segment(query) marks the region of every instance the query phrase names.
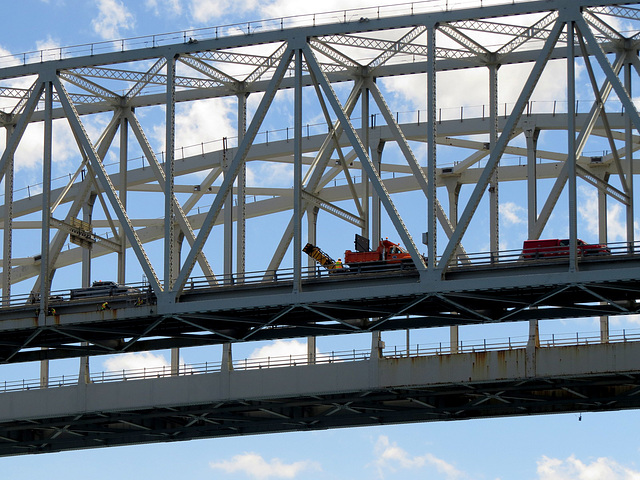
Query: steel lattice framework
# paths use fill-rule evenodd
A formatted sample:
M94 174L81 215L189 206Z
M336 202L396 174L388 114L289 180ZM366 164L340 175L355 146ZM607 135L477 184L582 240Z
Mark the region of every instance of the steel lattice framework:
M550 0L453 10L430 3L344 12L344 17L326 16L248 23L245 31L209 29L151 38L151 45L140 46L140 39L51 51L0 59L2 123L8 134L0 165L4 187L2 290L5 340L0 347L3 362L105 353L149 348L424 326L537 319L536 306L562 306L546 318L637 313L634 262L634 160L640 120L630 92L640 70L638 34L626 35L616 25L637 26L639 10L630 2ZM305 241L316 243L318 212L373 239L382 237L382 223L388 221L411 255L416 269L391 288L377 279L368 280L374 289L365 293L352 280L349 301L340 301L340 282L311 286L318 272L304 264L301 251ZM501 261L499 226L499 188L517 180L526 185L528 238L541 238L553 212L567 220L571 248L567 263L549 267L555 278L525 282L532 266L509 270ZM67 302L50 292L55 271L79 264L84 287L90 284L92 263L105 254L117 259L119 282L124 283L133 262L149 282L144 305L135 309L125 301L109 319L92 304ZM626 213L626 236L621 257L595 265L582 261L577 248L577 181L586 182L598 191L600 242L607 242L606 201L621 203ZM176 143L177 107L210 99L233 100L237 108L235 138L192 155ZM479 70L487 73L489 109L472 119L443 119L438 102L438 77L443 71L460 75ZM21 198L14 187L15 158L33 123L43 124L42 192ZM426 93L426 116L402 123L386 101L390 93L376 81L397 76L418 76ZM546 68L556 60L566 66L566 110L533 113L532 97ZM56 124L67 123L77 146L76 168L64 186L54 188L52 177ZM478 247L468 230L484 200L489 202L488 238L490 250L480 278L494 278L498 269L504 276L482 294L460 294L477 290ZM246 252L247 221L284 212L291 218L281 232L269 231L280 239L273 251ZM426 211L427 254L423 257L398 207L397 193L418 192ZM294 180L289 186L246 185L254 161L284 165ZM499 104L498 68L519 64L528 65L514 105ZM284 268L291 270L285 281L254 302L246 265L261 265L260 280L275 283ZM264 124L285 102L295 125L281 127L287 136L269 140ZM146 112L162 106L164 151L157 154L151 144ZM39 232L40 248L28 255L15 255L13 237L21 228ZM589 111L577 111L576 65L588 72ZM538 136L546 132L565 132L556 149L538 150ZM29 302L12 294L12 286L31 280ZM211 245L221 245L223 272L215 272ZM591 141L609 148L598 158L584 154ZM324 132L310 133L308 115L320 115ZM525 157L525 165L500 164L506 154ZM456 150L454 166L441 160L444 147ZM385 163L385 146L393 143L401 153ZM212 290L202 296L193 288L195 276ZM141 152L142 166L131 168L130 155ZM100 133L92 136L94 118L103 119ZM426 163L420 161L415 148L425 148ZM260 99L248 114L248 101L254 95ZM383 291L398 301L378 301ZM104 322L119 321L110 333ZM460 191L465 184L470 188L462 201ZM390 320L415 315L403 323ZM564 194L569 206L558 206Z

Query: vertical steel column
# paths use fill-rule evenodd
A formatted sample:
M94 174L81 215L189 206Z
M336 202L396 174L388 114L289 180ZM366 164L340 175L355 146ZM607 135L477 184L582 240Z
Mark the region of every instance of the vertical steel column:
M449 213L449 219L452 229L455 229L457 225L459 193L461 188L461 185L457 178L446 177L444 180L448 193ZM450 325L450 353L454 354L459 352L459 325Z
M164 289L166 293L172 288L175 275L174 270L174 238L175 234L174 229L174 208L173 204L174 192L174 167L175 145L175 83L176 61L175 57L167 57L166 113L166 141L165 164L165 221L164 244Z
M52 115L53 103L53 84L48 80L45 84L44 140L43 159L43 174L42 183L43 187L41 211L42 215L41 238L41 269L40 274L41 282L40 286L39 313L38 324L43 327L46 323L46 318L48 311L48 301L50 286L49 257L50 235L50 207L51 185L52 139L52 123L53 119ZM44 388L48 387L49 379L49 360L42 360L40 367L40 387Z
M361 235L371 239L370 224L371 226L369 215L370 210L369 205L370 187L369 189L370 182L362 165L361 166L361 203L363 212L362 217L364 221L361 233ZM363 81L363 86L361 92L361 139L364 145L366 151L370 156L369 119L369 89L365 86Z
M528 215L528 239L534 239L537 220L537 167L536 163L537 151L537 142L539 135L539 130L534 124L527 124L524 129L527 148L527 193L528 203L527 207Z
M499 160L489 182L490 208L489 222L490 226L490 249L492 262L497 261L500 248L499 243L499 181L498 177L499 165ZM497 77L498 65L493 64L489 65L490 103L490 128L489 132L490 138L490 151L493 151L496 145L498 137L498 81Z
M3 239L2 280L2 286L3 306L10 306L11 287L12 249L13 210L14 161L14 157L12 154L7 160L7 166L4 178L4 210ZM14 126L6 126L6 144L9 144L9 139L14 130Z
M43 187L41 211L42 216L41 237L41 269L40 276L41 280L40 289L40 319L43 325L47 313L48 299L48 293L50 289L49 253L50 239L50 208L51 186L52 138L52 123L53 119L52 115L53 103L53 84L48 80L45 85L44 139L43 164L43 174L42 183Z
M436 27L432 25L427 28L427 108L428 112L427 129L427 178L428 182L427 189L428 193L427 204L427 267L428 271L434 272L436 264L437 246L436 181L436 153L437 149L436 140L436 124L437 120L436 115L437 104L436 93L436 48L435 42L436 34Z
M382 236L381 227L381 215L382 207L380 198L376 190L372 188L371 196L372 200L371 201L372 205L371 210L371 245L373 248L377 248L378 243ZM382 155L385 144L384 140L380 140L376 149L372 151L372 163L377 170L379 175L381 174Z
M302 51L296 48L295 55L295 67L294 106L294 197L294 215L293 262L294 274L293 289L294 293L299 292L301 287L301 263L302 237L301 233L302 211L302 118Z
M608 219L607 212L607 193L599 189L598 190L598 221L599 237L598 242L604 244L608 243L607 220ZM600 338L602 343L609 343L609 316L603 315L605 316L600 316ZM602 180L607 183L609 182L609 176L606 172Z
M246 253L246 174L247 166L245 161L239 170L237 178L237 191L236 195L237 201L236 226L237 245L236 250L236 270L239 281L243 281L243 277L246 267L245 263ZM238 100L238 123L237 128L238 140L238 144L241 142L246 130L247 118L247 111L246 107L248 94L242 93L237 96Z
M537 236L536 231L537 221L538 217L537 212L537 168L536 164L537 150L537 142L539 135L539 129L533 124L527 123L524 130L527 148L527 191L528 203L527 207L528 215L528 239L533 239ZM535 347L539 347L539 327L538 320L529 320L529 327L528 354L533 361L535 351Z
M92 245L90 244L82 249L81 280L81 284L83 288L89 287L91 283L91 263ZM88 197L86 202L82 207L82 220L90 225L92 224L92 214L96 196L96 192L91 192ZM87 356L80 357L78 382L81 384L85 384L89 383L90 377L90 372L89 357ZM88 342L83 342L81 346L88 347ZM120 275L120 269L117 274Z
M232 185L226 198L223 208L223 263L224 283L229 285L233 283L233 200L233 185ZM223 176L230 175L229 168L229 162L227 156L228 149L227 138L223 138Z
M570 20L567 24L567 42L568 46L567 65L567 69L568 127L567 131L568 137L568 151L567 162L569 162L568 174L569 192L569 229L570 247L569 270L572 272L577 270L577 189L576 163L576 141L575 134L576 130L575 107L576 96L575 91L575 55L574 22Z
M634 173L633 168L633 127L630 115L626 115L625 122L625 151L627 172L626 173L626 179L630 197L629 204L626 209L627 240L629 252L633 254L635 237L634 226L634 194L633 177ZM624 75L625 87L631 99L632 97L632 63L628 61L625 65ZM635 52L628 54L635 55Z
M128 119L124 114L120 120L120 143L119 148L120 152L120 166L119 170L120 182L119 197L125 211L127 207L127 197L128 169L127 165L128 155ZM122 226L119 227L119 238L121 245L120 253L118 251L118 282L122 284L126 281L126 258L127 240L126 235Z

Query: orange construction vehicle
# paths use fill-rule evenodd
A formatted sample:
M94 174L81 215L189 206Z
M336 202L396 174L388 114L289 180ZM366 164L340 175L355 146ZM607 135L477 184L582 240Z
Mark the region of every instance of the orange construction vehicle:
M336 262L332 258L317 247L309 243L302 250L313 258L321 265L328 269L330 273L341 273L381 269L390 267L401 268L405 265L413 267L413 263L410 254L398 244L392 242L387 239L380 241L377 250L370 250L369 245L369 240L362 236L356 234L355 239L355 251L346 250L344 256L344 261L340 260Z
M398 244L392 242L387 239L383 240L381 239L376 250L369 250L369 240L359 235L356 235L355 245L356 251L346 250L345 253L344 263L350 267L362 264L375 265L387 265L400 264L404 262L411 262L411 255Z

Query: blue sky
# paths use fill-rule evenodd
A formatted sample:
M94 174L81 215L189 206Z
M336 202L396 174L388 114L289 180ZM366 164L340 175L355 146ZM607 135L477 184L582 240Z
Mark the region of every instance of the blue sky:
M639 424L640 414L636 411L581 415L561 415L345 429L310 433L295 433L206 440L177 443L103 449L34 456L3 458L0 462L4 478L48 475L53 478L101 480L118 478L191 479L399 479L414 478L451 480L466 479L522 479L545 480L605 478L623 480L640 479L640 443L633 427ZM45 48L190 29L318 10L322 11L372 5L372 0L330 0L317 7L292 0L256 1L155 0L137 1L105 0L25 0L3 4L5 23L0 43L0 54L13 54ZM526 231L521 204L513 200L503 212L505 248L518 248ZM392 79L385 85L398 93L388 95L394 111L421 108L424 100L408 80ZM115 369L130 365L167 363L166 353L96 362L93 369ZM526 334L526 326L512 326L507 329L471 328L460 333L464 339L492 338ZM305 346L290 342L284 345L247 345L234 351L237 357L301 350ZM542 332L595 331L598 325L591 320L544 323ZM369 338L319 339L319 350L367 348ZM2 367L3 380L37 376L37 366ZM585 190L581 228L586 236L594 233L588 221L595 207L591 194ZM186 362L220 359L219 349L182 352ZM444 81L440 99L444 106L455 108L460 100ZM20 174L26 184L38 175L39 165L24 163ZM429 343L447 335L443 332L415 332L415 341ZM52 374L78 371L76 362L52 363ZM184 118L202 118L203 112L184 107ZM184 131L183 143L193 142L202 132ZM638 326L620 320L612 329ZM466 98L467 105L480 105L482 98ZM563 91L547 91L551 98L563 97ZM389 334L387 344L403 341ZM162 134L152 140L161 147Z

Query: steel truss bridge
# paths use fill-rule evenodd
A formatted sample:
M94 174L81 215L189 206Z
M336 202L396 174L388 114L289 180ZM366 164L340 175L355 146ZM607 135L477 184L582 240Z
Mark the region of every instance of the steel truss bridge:
M65 48L0 58L0 94L6 142L0 161L4 193L0 362L42 362L39 390L0 394L0 455L240 434L503 415L637 408L640 369L636 342L610 343L608 317L634 315L640 311L640 261L634 236L634 182L640 117L631 97L640 72L638 24L640 10L631 2L549 0L450 10L447 4L428 2L260 22L108 43ZM329 242L345 230L375 239L394 234L411 254L414 269L334 275L320 272L300 253L305 242ZM90 382L90 356L172 348L172 377L101 385ZM500 250L500 208L521 203L527 239L547 238L554 219L567 227L568 257L532 262ZM232 343L304 337L309 341L307 365L265 371L233 372ZM381 331L450 326L451 355L392 359L381 354ZM527 348L490 352L458 353L460 325L526 321L530 334ZM540 348L538 334L540 319L600 317L600 341L598 345ZM360 363L315 364L315 337L371 332L371 355ZM621 236L609 255L582 257L578 248L580 188L593 193L598 203L589 214L602 244ZM222 344L223 371L200 376L179 375L178 348ZM69 288L87 287L108 268L122 285L142 274L147 281L129 296L69 298ZM233 134L221 137L211 130L196 147L177 144L191 124L182 121L197 108L210 109L203 121L233 122ZM426 108L411 115L394 113L387 103L403 80L424 93ZM77 385L49 389L49 360L80 357L81 371ZM41 125L42 171L38 187L19 184L36 123ZM484 90L486 109L447 110L440 93L457 84L462 105L469 90ZM548 71L567 99L543 104ZM608 205L622 209L622 228L607 219ZM58 159L74 162L74 171L61 180ZM421 254L414 238L424 233L426 255ZM55 145L72 144L71 160ZM160 130L162 152L156 152L152 141ZM506 103L499 98L515 87L517 95Z

